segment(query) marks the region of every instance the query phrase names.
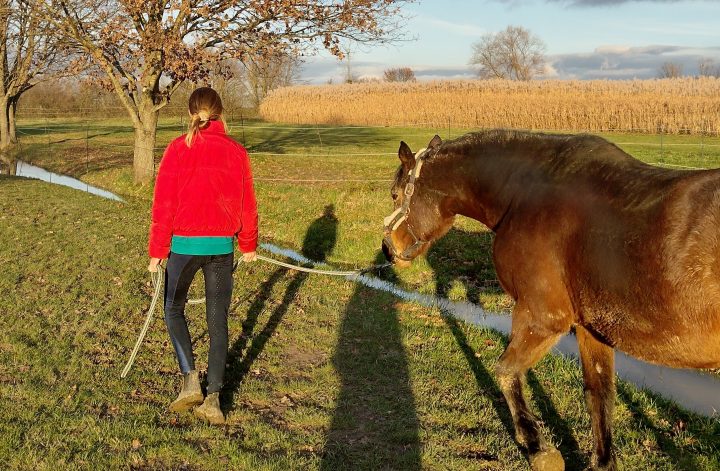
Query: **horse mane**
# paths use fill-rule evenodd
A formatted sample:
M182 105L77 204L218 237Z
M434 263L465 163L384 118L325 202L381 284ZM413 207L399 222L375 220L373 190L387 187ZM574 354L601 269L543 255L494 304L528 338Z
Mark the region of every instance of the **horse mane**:
M590 134L562 134L503 129L493 129L476 132L472 132L455 139L443 142L438 151L426 160L432 161L455 157L472 157L482 150L487 149L494 154L493 149L522 146L522 152L512 152L515 158L523 158L542 166L568 166L576 168L588 165L594 166L603 165L630 167L647 170L657 170L663 173L667 170L650 166L634 158L616 145L602 137Z
M655 200L667 191L668 184L684 175L682 171L654 166L638 160L604 138L588 134L557 134L498 129L470 133L456 139L444 142L437 151L427 159L441 166L450 165L457 159L509 159L507 164L513 168L534 172L559 185L575 185L580 178L596 187L597 193L611 195L626 192L633 188L646 188L642 198L631 203L640 204L647 199ZM650 191L650 186L656 190Z

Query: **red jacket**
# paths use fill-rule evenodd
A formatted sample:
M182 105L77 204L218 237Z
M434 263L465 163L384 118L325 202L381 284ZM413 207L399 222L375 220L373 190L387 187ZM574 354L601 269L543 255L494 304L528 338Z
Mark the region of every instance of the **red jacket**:
M162 159L156 180L148 251L150 257L167 258L170 251L172 235L187 236L237 236L240 251L246 253L256 250L258 233L257 210L251 170L247 151L225 133L223 122L211 121L206 129L201 130L190 148L185 144L185 136L181 136L169 144Z

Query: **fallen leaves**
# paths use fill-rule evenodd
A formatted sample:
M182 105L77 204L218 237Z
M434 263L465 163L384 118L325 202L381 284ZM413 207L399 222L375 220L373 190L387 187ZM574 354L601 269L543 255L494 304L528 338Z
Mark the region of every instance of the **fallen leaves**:
M133 439L131 444L132 450L136 451L140 449L142 447L142 443L141 442L139 439L135 438L136 439Z

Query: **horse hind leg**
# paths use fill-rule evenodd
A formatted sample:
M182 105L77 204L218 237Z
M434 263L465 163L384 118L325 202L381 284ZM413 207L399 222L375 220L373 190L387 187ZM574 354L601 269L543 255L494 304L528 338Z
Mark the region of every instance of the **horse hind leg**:
M539 323L540 318L533 318L530 310L526 307L518 304L513 311L513 322L510 342L502 355L496 368L496 372L499 384L511 412L516 432L516 440L526 447L529 454L531 467L535 471L564 471L564 462L560 452L546 441L541 432L538 418L530 411L523 394L523 385L527 371L540 360L569 328L569 317L552 321L547 317L543 319L550 322Z
M613 471L617 468L612 446L612 419L615 399L614 360L613 349L599 341L585 328L578 326L576 332L583 370L585 396L588 409L591 417L594 445L591 466L592 470Z

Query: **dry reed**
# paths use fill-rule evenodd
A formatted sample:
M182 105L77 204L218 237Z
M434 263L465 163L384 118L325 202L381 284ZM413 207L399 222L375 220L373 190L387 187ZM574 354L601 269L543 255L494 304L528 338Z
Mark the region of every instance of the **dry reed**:
M430 127L492 128L497 127L577 131L621 131L717 134L720 130L720 78L693 78L620 81L537 81L526 82L495 80L421 82L417 83L373 83L286 87L274 91L261 103L260 112L265 120L284 123L389 126L420 125Z

